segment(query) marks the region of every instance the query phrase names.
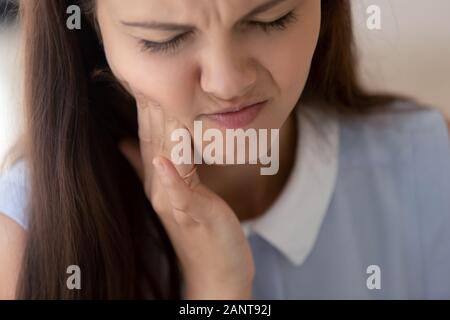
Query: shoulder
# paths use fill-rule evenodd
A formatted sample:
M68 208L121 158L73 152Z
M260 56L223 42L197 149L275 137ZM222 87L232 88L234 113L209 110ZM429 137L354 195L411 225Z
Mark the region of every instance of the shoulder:
M439 111L408 101L396 101L382 111L365 116L344 119L340 119L341 135L341 146L350 165L371 165L377 163L389 163L410 160L412 156L419 157L415 159L429 163L428 164L441 162L447 168L446 162L450 162L450 146L449 131L444 117ZM430 151L434 155L431 157Z
M397 189L401 186L402 191L406 194L424 211L438 211L450 215L450 143L448 127L443 115L438 111L409 102L399 101L393 104L385 111L358 118L342 120L340 128L340 169L346 174L353 170L364 172L365 176L371 177L366 183L377 184L388 191L390 187Z
M15 297L16 286L19 276L19 271L21 268L22 257L26 246L26 231L13 221L6 216L0 214L0 300L9 299L14 299Z
M0 212L19 224L22 227L26 228L27 224L25 212L28 204L29 186L28 171L27 162L24 160L19 160L3 170L0 176Z
M26 207L28 186L27 181L27 169L24 161L19 161L5 169L0 176L0 299L15 299L16 286L18 279L21 266L22 256L25 249L26 237L26 226L25 211Z
M363 198L366 206L376 207L376 213L387 221L397 221L399 228L397 232L406 232L412 234L407 242L408 252L414 252L419 258L423 267L426 296L432 298L450 297L450 278L447 273L450 268L450 196L450 143L448 127L443 115L438 111L409 102L396 102L385 111L356 119L341 120L341 150L340 155L341 181L346 181L347 185L353 187L352 194L367 193Z

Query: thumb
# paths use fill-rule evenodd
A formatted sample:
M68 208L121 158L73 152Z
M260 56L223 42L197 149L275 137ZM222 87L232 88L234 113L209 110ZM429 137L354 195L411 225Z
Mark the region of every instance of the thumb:
M179 174L179 173L171 161L161 156L153 158L153 164L156 170L158 176L165 190L172 207L177 222L188 221L184 215L187 215L196 222L201 223L209 222L212 211L213 203L211 197L199 192L199 184L193 189Z
M129 138L125 138L119 142L118 147L121 152L125 157L134 169L136 173L143 182L144 180L144 167L141 155L139 144L137 140Z

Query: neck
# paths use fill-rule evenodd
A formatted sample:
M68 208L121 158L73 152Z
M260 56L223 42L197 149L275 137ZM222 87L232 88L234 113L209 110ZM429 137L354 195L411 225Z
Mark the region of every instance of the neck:
M276 199L286 183L294 163L297 139L297 129L295 115L293 111L290 116L280 131L279 140L280 144L279 153L279 171L274 175L261 175L260 171L261 165L228 165L224 166L206 165L199 165L198 170L202 182L210 188L225 200L235 212L238 218L242 221L258 217L266 211Z

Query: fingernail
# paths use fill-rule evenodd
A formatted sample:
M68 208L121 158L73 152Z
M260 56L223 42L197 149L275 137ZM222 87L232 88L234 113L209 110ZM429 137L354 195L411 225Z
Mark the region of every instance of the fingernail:
M154 158L152 162L153 164L160 173L164 173L165 169L165 167L161 160L157 158Z

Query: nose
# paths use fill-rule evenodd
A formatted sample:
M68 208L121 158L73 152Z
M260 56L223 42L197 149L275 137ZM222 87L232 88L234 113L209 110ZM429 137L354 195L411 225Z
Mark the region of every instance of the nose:
M246 96L247 92L251 92L256 83L256 62L243 50L237 44L233 44L228 41L216 41L215 44L211 44L209 48L205 50L201 65L201 84L202 90L216 99L225 100L232 100Z

